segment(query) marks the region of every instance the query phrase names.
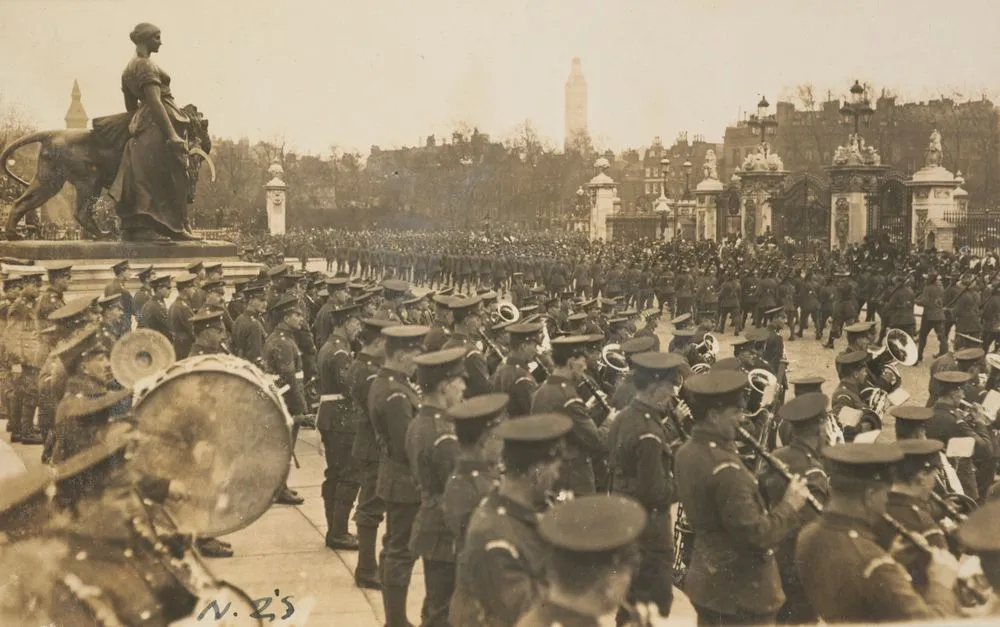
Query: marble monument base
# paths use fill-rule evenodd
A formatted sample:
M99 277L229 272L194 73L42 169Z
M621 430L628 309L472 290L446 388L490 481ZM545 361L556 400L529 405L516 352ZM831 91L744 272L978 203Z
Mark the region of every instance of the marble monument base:
M237 260L237 249L234 244L223 241L142 242L101 241L79 240L62 241L40 240L21 240L19 241L0 241L0 257L8 257L38 261L64 261L110 259L126 259L152 263L157 260L190 259L205 259L220 260L228 258Z

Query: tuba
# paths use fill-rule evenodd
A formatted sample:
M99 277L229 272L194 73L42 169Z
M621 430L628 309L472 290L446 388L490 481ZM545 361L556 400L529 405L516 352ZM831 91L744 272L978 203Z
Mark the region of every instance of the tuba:
M495 312L493 313L492 320L493 325L502 324L513 324L520 320L521 316L519 309L510 301L501 301L497 303Z
M894 366L897 362L904 366L912 366L917 362L918 352L916 342L906 332L899 329L892 328L887 331L884 347L874 350L869 349L871 356L868 366L873 375L882 381L876 381L876 385L886 392L892 392L899 388L902 381L899 373Z
M703 340L699 344L695 345L695 350L705 359L708 364L714 364L720 351L720 345L718 339L710 333L705 333Z
M601 364L602 368L608 368L619 373L624 373L628 371L629 367L625 355L621 350L620 344L612 343L603 347L601 351Z

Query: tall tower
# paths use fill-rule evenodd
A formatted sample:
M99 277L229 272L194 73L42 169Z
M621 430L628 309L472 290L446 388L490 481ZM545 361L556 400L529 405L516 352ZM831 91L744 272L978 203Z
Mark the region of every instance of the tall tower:
M565 133L564 146L568 147L576 137L588 135L587 98L587 84L583 74L580 58L576 57L572 61L570 74L565 86Z
M71 102L65 117L66 129L86 129L89 119L81 101L81 92L77 82L75 79L71 94Z

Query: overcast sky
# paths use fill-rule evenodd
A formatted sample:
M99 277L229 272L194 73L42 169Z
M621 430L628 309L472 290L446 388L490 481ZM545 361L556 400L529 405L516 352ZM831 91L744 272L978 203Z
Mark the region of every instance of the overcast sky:
M38 126L62 127L73 79L78 78L90 117L121 111L120 73L135 50L127 35L138 21L151 21L163 29L163 47L155 59L172 77L172 89L179 104L194 103L210 118L213 132L224 137L283 138L300 152L326 153L331 145L366 153L372 144L388 147L414 144L430 133L446 135L461 120L499 138L530 118L543 137L560 146L563 138L564 87L572 57L579 55L589 87L589 127L599 147L642 146L656 134L671 142L680 130L721 141L725 126L765 94L772 103L801 83L813 83L820 94L844 95L855 77L916 100L957 92L972 98L1000 93L1000 57L996 30L1000 22L999 0L802 0L714 1L448 0L320 1L196 0L2 0L4 17L0 22L0 99L17 104Z

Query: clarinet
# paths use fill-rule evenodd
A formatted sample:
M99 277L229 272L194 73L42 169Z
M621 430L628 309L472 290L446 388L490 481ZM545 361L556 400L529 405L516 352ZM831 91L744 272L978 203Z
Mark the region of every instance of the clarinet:
M583 384L589 389L596 400L602 407L603 410L610 416L614 411L610 404L606 394L600 388L598 384L588 375L584 374L583 377Z
M793 479L793 475L787 465L768 451L743 427L737 425L736 429L739 434L754 451L760 456L777 472L790 483ZM809 493L806 499L807 503L820 515L823 511L823 505L813 494Z

